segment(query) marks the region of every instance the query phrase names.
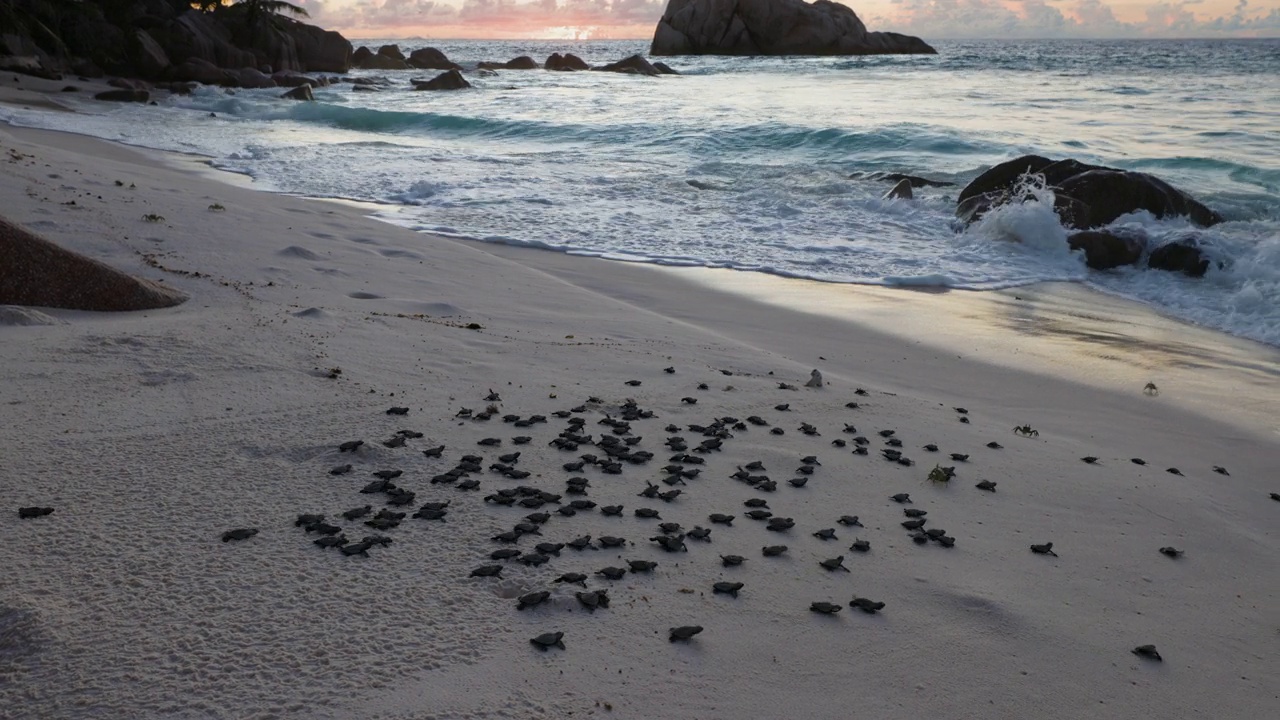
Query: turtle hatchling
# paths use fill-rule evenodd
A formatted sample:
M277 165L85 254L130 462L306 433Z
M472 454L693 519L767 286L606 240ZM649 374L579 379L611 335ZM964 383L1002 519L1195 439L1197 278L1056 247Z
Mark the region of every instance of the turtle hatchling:
M843 564L844 556L836 556L838 557L825 559L819 562L822 567L829 571L842 570L846 572L851 572Z
M469 577L500 577L501 572L503 569L503 565L483 565L471 571Z
M724 567L733 567L738 566L745 562L745 558L743 556L730 554L732 555L724 555L720 556Z
M997 483L987 480L983 480L978 482L975 487L981 490L992 492L995 492Z
M738 592L744 587L744 583L738 582L719 581L713 584L713 593L718 594L728 594L735 598L738 598Z
M841 606L829 602L821 601L811 603L810 610L817 613L826 614L833 614L837 613L842 609Z
M851 545L850 549L857 552L868 552L871 548L869 541L859 539L855 539L854 543Z
M775 545L771 546L766 546L762 548L762 554L766 557L773 557L782 555L788 550L787 546L783 545Z
M1162 658L1154 645L1146 644L1134 648L1131 652L1137 656L1149 659L1158 662L1162 662Z
M1040 544L1034 544L1030 546L1031 552L1038 554L1045 554L1057 557L1059 556L1053 551L1053 542Z
M578 584L586 588L585 582L588 576L582 573L570 572L562 575L554 580L555 583L563 583Z
M853 526L862 527L858 516L844 515L839 518L837 522L846 526Z
M364 444L364 440L355 440L342 443L339 447L339 452L354 452Z
M354 467L350 464L345 464L343 465L336 466L329 470L329 474L335 476L347 474L351 472Z
M536 606L546 601L550 596L550 592L546 591L536 591L520 596L518 600L517 610L523 610L527 608Z
M581 605L589 611L593 613L597 609L609 607L609 599L606 590L598 590L587 592L577 592L575 595Z
M656 568L657 563L653 561L643 560L627 560L631 572L635 573L640 572L649 572Z
M226 531L222 534L221 538L224 543L235 540L236 541L244 540L255 536L260 531L252 528L240 528Z
M850 603L850 607L859 609L868 614L875 614L885 607L885 603L871 600L867 598L858 597L854 597Z
M566 649L563 640L564 632L551 632L542 634L530 639L531 643L540 650L544 652L552 647L556 647L562 650Z
M912 502L909 493L900 493L892 496L889 498L894 501L901 504L907 504Z
M1184 551L1169 546L1159 548L1159 552L1162 554L1175 559L1183 555Z
M713 513L707 517L713 523L728 525L731 524L735 516L719 513Z
M670 642L683 641L688 641L703 630L703 626L681 626L670 629Z
M835 528L825 528L827 529L822 529L813 533L813 536L823 540L834 540L838 539L835 533Z

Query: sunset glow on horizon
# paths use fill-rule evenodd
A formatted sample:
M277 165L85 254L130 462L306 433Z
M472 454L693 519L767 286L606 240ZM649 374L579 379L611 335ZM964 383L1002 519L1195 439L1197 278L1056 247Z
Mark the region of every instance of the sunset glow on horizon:
M927 39L1010 38L1280 37L1280 0L867 0L848 3L871 30L887 30L917 35ZM422 37L428 39L650 39L667 0L297 0L310 11L311 21L355 39Z

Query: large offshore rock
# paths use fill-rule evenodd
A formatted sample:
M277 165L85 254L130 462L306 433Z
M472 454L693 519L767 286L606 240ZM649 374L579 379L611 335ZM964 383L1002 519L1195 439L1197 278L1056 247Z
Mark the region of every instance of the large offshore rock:
M812 4L799 0L670 0L656 28L650 51L651 55L707 54L722 55L857 55L880 54L936 54L935 50L920 38L889 32L870 32L850 7L827 0L818 0Z
M456 70L449 70L428 81L413 80L414 89L420 91L455 90L470 88L471 84Z

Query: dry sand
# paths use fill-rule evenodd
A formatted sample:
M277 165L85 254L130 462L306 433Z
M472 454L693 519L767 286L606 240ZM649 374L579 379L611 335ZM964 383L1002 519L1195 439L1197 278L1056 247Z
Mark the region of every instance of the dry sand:
M114 315L59 310L13 311L0 331L0 530L0 716L7 718L901 718L1265 718L1280 708L1280 506L1277 351L1176 325L1119 302L1048 288L987 295L873 292L713 273L691 273L453 242L374 221L355 208L224 185L157 156L76 136L0 127L0 204L7 216L69 248L190 295L178 308ZM561 494L573 454L548 446L566 421L524 427L454 418L460 407L482 410L492 388L503 413L552 415L599 396L581 415L596 439L610 430L596 423L630 397L659 417L631 424L656 460L609 475L588 467L589 500L626 506L624 517L553 515L536 541L616 534L630 541L623 550L566 551L538 569L508 562L500 579L467 577L499 544L488 539L532 511L484 503L483 496L522 483ZM386 497L358 494L375 470L393 468L418 500L451 500L446 523L407 518L367 559L319 549L293 521L298 512L328 513L353 540L373 531L336 514ZM724 416L759 415L786 434L736 430L674 503L636 497L671 455L662 441ZM595 571L628 559L656 560L654 573L587 583L609 589L613 606L589 615L555 576ZM517 449L530 478L518 482L482 471L478 493L429 482L471 452L489 462ZM658 521L633 517L635 507L655 507L665 520L713 528L710 544L688 539L688 553L666 553L650 542ZM956 546L914 545L891 495L905 491ZM761 497L796 528L778 534L743 516L746 498ZM780 487L765 494L727 476L756 459ZM927 471L953 451L970 455L947 485L926 482ZM832 446L847 422L871 440L868 457ZM884 461L880 429L895 429L912 468ZM810 453L823 462L803 489L785 483ZM538 652L528 638L563 630L567 649ZM515 596L550 589L550 603L518 613ZM846 607L855 594L886 602L878 616ZM703 625L692 643L668 643L668 627ZM395 450L380 444L401 428L426 434ZM220 543L221 532L244 526L261 530L249 541ZM17 506L55 506L53 516L19 521ZM738 599L710 592L720 579L746 583ZM827 386L785 391L779 381L801 386L818 367ZM1165 661L1144 661L1129 650L1154 642ZM846 605L835 617L809 612L814 600ZM840 554L851 572L826 572L817 561ZM706 522L711 511L737 515L731 528ZM1030 553L1029 544L1052 541L1058 558ZM719 554L746 555L743 567L722 568ZM788 544L782 558L762 558L761 546ZM357 454L337 452L341 441L365 439ZM860 515L863 529L836 525L842 514ZM848 549L855 536L872 542L868 554ZM1011 428L1029 422L1039 436L1017 437ZM354 473L331 477L329 468L350 461ZM1165 545L1187 552L1175 561L1156 551ZM995 494L974 489L981 478L998 482ZM834 526L838 542L810 535ZM418 452L444 443L441 460Z

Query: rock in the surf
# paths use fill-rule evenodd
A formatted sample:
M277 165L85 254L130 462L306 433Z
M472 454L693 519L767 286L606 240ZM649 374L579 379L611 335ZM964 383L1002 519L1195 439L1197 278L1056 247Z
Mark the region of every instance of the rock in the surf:
M1028 197L1027 179L1043 180L1043 185L1054 192L1056 209L1065 227L1083 230L1104 226L1126 214L1144 210L1158 218L1185 216L1198 225L1207 227L1223 221L1220 215L1164 181L1149 174L1086 164L1070 159L1058 161L1038 156L1028 155L995 166L983 173L962 190L958 197L957 216L967 223L975 222L991 209L1013 202L1021 202Z
M421 91L454 90L472 88L471 84L466 80L458 70L449 70L428 81L413 80L414 89Z
M651 55L711 54L720 55L852 55L916 53L935 54L935 50L920 38L889 32L868 32L864 24L849 6L827 0L818 0L812 4L799 0L669 0L666 9L656 28L650 51Z
M1071 235L1067 238L1070 249L1084 251L1087 266L1093 269L1103 270L1125 265L1137 263L1141 257L1145 247L1145 239L1139 235L1105 231L1082 231Z

